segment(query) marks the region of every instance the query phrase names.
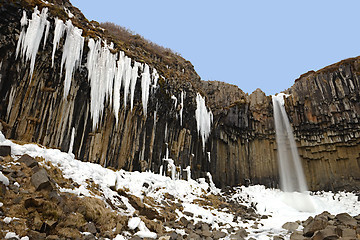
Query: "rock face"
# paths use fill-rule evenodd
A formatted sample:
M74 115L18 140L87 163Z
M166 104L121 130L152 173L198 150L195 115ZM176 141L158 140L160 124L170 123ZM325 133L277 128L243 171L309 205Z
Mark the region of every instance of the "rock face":
M34 1L5 1L0 6L0 66L0 117L2 131L7 138L34 142L50 147L57 147L64 151L71 149L77 158L105 165L128 170L148 170L159 172L163 164L166 171L167 163L163 160L168 149L168 157L173 159L179 173L183 174L182 170L190 165L193 178L206 177L208 171L218 186L258 183L276 187L278 182L277 154L271 96L266 96L259 88L248 96L235 86L219 82L207 82L201 81L191 64L178 56L161 56L134 43L121 43L100 28L87 21L80 11L65 1L50 1L55 5ZM313 190L323 189L330 190L345 189L358 191L360 180L360 146L359 142L360 88L359 76L360 58L353 58L301 76L287 92L290 96L285 101L285 106L294 130L309 187ZM98 103L103 106L97 127L93 129L92 100L92 91L96 88L89 83L89 38L98 38L115 42L114 52L121 50L131 59L132 67L138 62L141 70L130 88L134 89L132 98L133 106L119 102L118 114L114 115L114 102L106 98ZM64 95L64 73L60 75L63 50L66 37L60 38L54 57L54 67L51 63L56 16L65 21L69 19L64 7L72 12L74 16L71 20L74 26L82 29L85 42L81 60L72 77L68 95ZM42 39L36 57L33 74L28 61L16 56L16 49L22 28L20 24L24 9L29 20L36 5L39 9L48 8L49 33L45 46ZM195 115L197 107L197 92L205 97L207 105L213 112L211 131L204 148ZM156 87L150 87L148 100L144 106L143 75L146 71L143 62L160 74ZM124 99L124 80L120 90L120 99Z

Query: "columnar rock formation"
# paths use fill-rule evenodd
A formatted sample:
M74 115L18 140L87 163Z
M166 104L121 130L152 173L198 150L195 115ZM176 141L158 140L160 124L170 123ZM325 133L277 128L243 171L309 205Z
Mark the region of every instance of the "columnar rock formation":
M150 170L158 173L167 150L181 175L187 166L191 166L192 178L204 177L210 172L215 183L220 186L255 183L277 186L278 180L275 137L271 96L267 96L259 89L248 96L235 86L224 83L201 81L189 62L176 55L161 56L155 52L132 43L122 43L93 23L88 22L84 16L66 0L47 3L36 1L9 1L0 4L0 91L2 132L9 138L34 142L50 147L57 147L67 152L71 147L77 158L127 170ZM360 58L346 60L315 72L311 72L300 77L291 88L285 91L290 95L285 101L285 106L292 124L310 189L353 189L360 186L360 147L359 143L360 95ZM44 25L44 37L40 35L39 48L35 55L33 71L28 59L20 54L25 49L23 45L17 58L15 49L22 38L22 30L27 27L24 19L32 19L35 5L39 10L39 16L46 6L49 10ZM84 46L79 42L82 51L76 59L71 51L64 57L67 42L77 34L84 40ZM199 119L195 114L203 97L208 107L201 110L208 118L213 117L210 132L203 126L199 127ZM95 51L99 59L106 55L106 65L98 67L92 58ZM59 20L66 22L65 33L62 38ZM71 26L76 29L76 33L69 34ZM70 145L73 128L74 134L73 146ZM65 65L73 57L73 65ZM119 81L116 70L122 73ZM202 120L202 125L212 121ZM72 73L67 72L74 65ZM96 73L103 77L96 78Z

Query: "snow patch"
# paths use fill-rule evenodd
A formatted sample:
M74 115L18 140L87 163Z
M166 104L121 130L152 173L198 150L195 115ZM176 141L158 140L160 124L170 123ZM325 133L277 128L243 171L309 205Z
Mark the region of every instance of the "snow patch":
M4 185L8 186L9 184L9 180L5 175L4 176L2 172L0 172L0 183L1 181Z

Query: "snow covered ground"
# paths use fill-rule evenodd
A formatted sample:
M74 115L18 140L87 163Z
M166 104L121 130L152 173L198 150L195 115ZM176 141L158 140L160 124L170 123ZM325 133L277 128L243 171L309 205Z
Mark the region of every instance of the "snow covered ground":
M60 190L74 193L80 196L91 196L110 199L114 205L120 204L118 198L114 197L117 193L109 188L126 189L127 193L134 195L143 200L145 196L153 198L156 203L160 205L166 194L171 194L183 207L183 211L177 210L178 219L184 217L189 220L205 222L214 229L223 231L228 235L223 239L230 239L230 235L225 228L230 227L236 229L244 228L250 233L248 238L252 237L258 239L272 239L272 236L280 235L290 238L286 230L281 228L283 224L290 221L305 220L310 216L314 216L324 211L334 214L346 212L353 216L359 214L360 204L356 195L344 192L336 193L326 192L310 193L306 196L288 195L277 189L268 189L260 185L245 187L237 187L231 196L227 195L202 179L185 181L186 180L173 180L169 177L149 172L128 172L123 170L115 171L108 169L96 164L76 160L72 154L65 153L55 149L49 149L33 144L18 145L11 141L5 139L0 131L0 145L10 145L12 149L12 155L15 160L25 153L33 157L41 157L45 159L43 165L48 161L62 170L64 177L72 179L79 184L79 188ZM266 219L244 221L225 209L217 209L197 204L195 200L211 194L219 194L230 200L236 201L249 207L254 206L259 214L270 216ZM133 215L135 210L123 195L121 199L127 208L122 210L121 214L129 216L128 228L133 229L138 229L136 235L156 238L156 234L151 232L140 219ZM311 212L299 212L293 197L297 199L302 198L312 203L315 210ZM99 185L103 196L96 195L87 188L88 183L87 179L91 179L94 183ZM118 235L117 239L126 239L129 235ZM193 213L193 216L185 215L184 211ZM2 182L6 181L5 177L1 175ZM179 233L184 232L178 229Z

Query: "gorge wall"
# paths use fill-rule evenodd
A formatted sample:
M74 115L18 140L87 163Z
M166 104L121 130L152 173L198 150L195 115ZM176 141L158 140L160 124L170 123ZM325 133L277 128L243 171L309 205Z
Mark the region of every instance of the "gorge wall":
M235 86L215 81L201 81L191 64L179 56L170 54L165 56L132 42L122 42L87 19L66 0L55 0L47 2L18 0L14 1L5 0L0 6L0 108L1 130L7 138L38 143L46 146L68 151L73 140L72 151L78 159L132 171L137 170L159 172L161 165L168 166L164 159L168 148L169 157L173 159L179 174L187 175L182 170L190 165L193 178L204 177L210 172L215 183L219 186L259 183L274 187L278 186L276 147L271 96L267 96L259 89L248 95ZM293 127L309 186L313 190L359 190L360 182L360 82L360 57L340 62L320 70L302 75L286 93L290 95L285 101L285 106ZM31 23L38 16L43 25L44 31L39 38L34 60L25 53L30 50L19 43ZM81 46L82 54L74 49L65 54L70 38ZM59 37L60 27L64 26L63 35ZM206 100L207 109L201 103L202 99ZM35 5L39 10L38 15L34 14ZM48 16L43 13L44 7L48 9ZM65 65L73 59L72 64ZM33 70L30 64L34 61Z

